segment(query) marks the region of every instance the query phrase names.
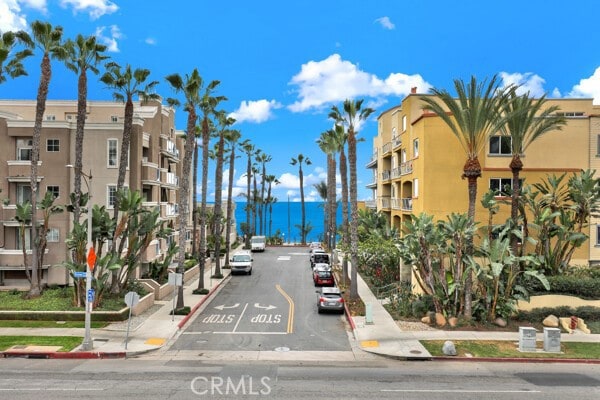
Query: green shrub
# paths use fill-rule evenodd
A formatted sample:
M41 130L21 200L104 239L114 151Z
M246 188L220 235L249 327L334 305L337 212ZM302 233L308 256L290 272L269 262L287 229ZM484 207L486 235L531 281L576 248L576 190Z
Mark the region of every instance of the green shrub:
M423 295L416 300L412 302L412 312L413 316L417 317L421 317L425 316L427 312L434 310L433 301L432 297L428 295Z
M192 293L196 295L205 295L209 293L209 289L205 288L201 288L203 289L194 289Z
M585 299L600 299L600 278L582 278L577 276L569 275L567 276L547 276L550 286L550 291L545 290L540 282L536 280L530 280L525 283L531 295L550 294L560 294L576 296Z
M184 307L176 309L169 314L174 315L187 315L189 314L191 310L189 306L184 306Z
M515 319L519 321L536 322L540 322L548 316L552 314L559 318L567 318L572 316L576 316L587 321L600 321L600 307L584 306L574 308L566 306L562 306L558 307L548 307L536 308L529 311L519 310L515 316Z

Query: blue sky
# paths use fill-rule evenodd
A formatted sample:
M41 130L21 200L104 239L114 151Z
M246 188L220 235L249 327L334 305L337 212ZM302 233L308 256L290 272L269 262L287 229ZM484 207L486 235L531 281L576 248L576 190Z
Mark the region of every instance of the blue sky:
M376 115L399 103L415 85L424 94L432 87L452 89L453 79L486 78L498 73L505 84L517 83L536 96L548 93L549 97L585 97L600 102L600 4L597 0L574 0L569 2L550 0L459 1L373 0L232 1L82 0L0 0L0 31L26 29L30 22L39 19L63 26L66 38L95 34L109 47L109 54L118 64L151 69L151 79L160 81L157 92L165 98L174 96L163 78L170 73L188 74L196 67L206 81L221 80L218 94L229 98L221 107L238 119L235 128L273 158L266 170L281 182L274 192L280 201L299 198L297 167L290 166L290 159L301 153L313 162L305 168L306 200L319 199L311 185L325 179L326 158L314 141L333 124L326 116L332 105L339 105L347 98L361 98L377 112L360 127L358 157L359 199L368 199L372 193L363 186L372 180L372 172L364 167L372 155L372 139L377 133ZM0 99L35 99L39 76L39 54L26 63L30 75L0 85ZM77 82L74 74L55 62L49 99L75 99ZM108 100L112 95L95 77L89 76L89 100ZM237 191L245 191L245 160L239 158L235 176ZM185 112L177 110L177 129L185 129ZM214 167L208 174L214 182Z

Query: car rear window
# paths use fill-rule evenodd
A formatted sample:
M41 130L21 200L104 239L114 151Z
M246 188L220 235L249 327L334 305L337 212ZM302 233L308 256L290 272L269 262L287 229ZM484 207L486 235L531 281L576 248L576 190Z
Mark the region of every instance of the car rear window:
M338 299L342 296L340 294L332 293L325 293L321 296L331 299Z
M329 256L326 254L315 254L315 256L314 258L316 263L328 263L329 261Z
M327 278L331 277L331 272L329 271L319 271L318 274L319 277L323 278Z

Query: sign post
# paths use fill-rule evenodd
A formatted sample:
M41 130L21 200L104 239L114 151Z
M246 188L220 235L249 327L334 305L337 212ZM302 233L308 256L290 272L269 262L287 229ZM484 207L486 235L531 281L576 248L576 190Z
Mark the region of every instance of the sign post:
M184 274L172 272L168 274L168 284L171 285L175 286L174 290L173 291L173 296L172 303L173 301L172 312L172 321L174 321L175 309L175 300L177 293L177 287L183 286L183 275Z
M139 302L139 296L136 292L130 291L125 296L125 302L126 304L129 308L129 315L127 328L125 342L125 350L127 350L128 339L130 327L132 312L133 307L135 307Z

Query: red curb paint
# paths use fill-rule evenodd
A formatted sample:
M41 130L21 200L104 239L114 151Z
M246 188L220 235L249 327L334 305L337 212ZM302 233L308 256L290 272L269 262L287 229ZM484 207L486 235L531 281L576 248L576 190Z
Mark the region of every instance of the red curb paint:
M228 276L224 276L222 280L214 287L191 309L189 314L184 317L178 324L178 329L181 329L187 322L191 317L204 303L220 286L225 280Z
M0 353L0 358L19 358L52 359L107 359L126 358L126 352L25 352L8 351Z

